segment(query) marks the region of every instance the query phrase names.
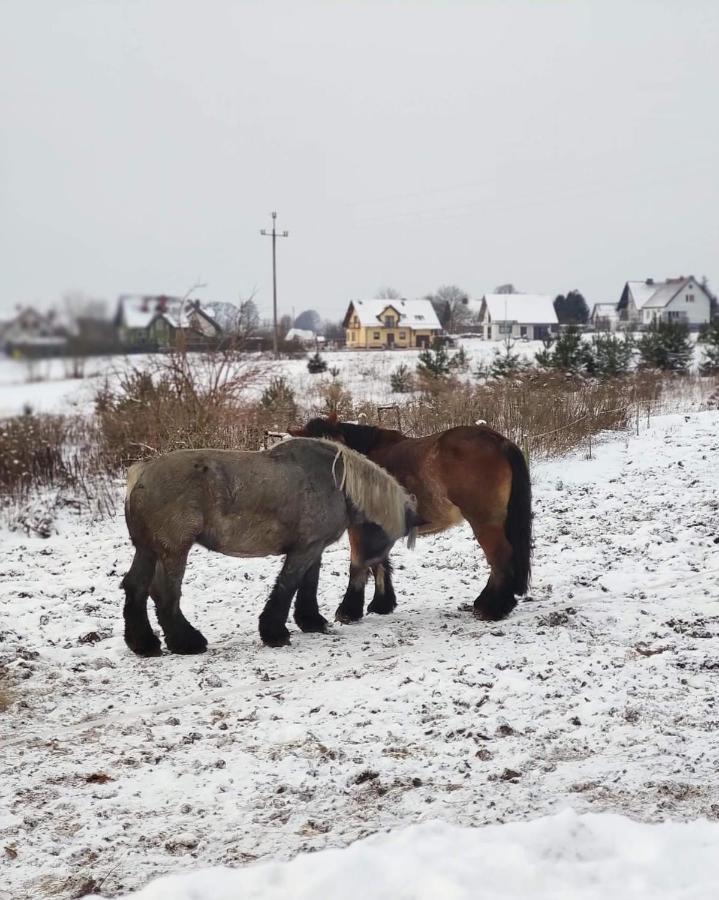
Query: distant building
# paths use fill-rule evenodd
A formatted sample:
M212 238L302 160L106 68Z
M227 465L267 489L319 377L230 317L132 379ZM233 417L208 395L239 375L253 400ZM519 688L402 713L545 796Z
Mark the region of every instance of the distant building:
M350 301L343 323L346 333L346 346L350 349L367 349L429 347L434 337L440 335L442 328L430 300L380 299Z
M325 338L317 335L314 331L307 329L300 329L292 327L286 334L284 340L287 342L295 341L303 346L309 347L324 344Z
M619 324L619 315L616 304L612 303L595 303L590 314L589 323L594 330L605 332L612 332L616 330Z
M226 330L221 326L235 320L228 308L233 304L208 303L205 307L200 301L160 295L122 295L118 301L115 324L120 342L126 347L137 349L170 349L180 347L195 349L216 345Z
M60 354L67 344L67 330L60 324L54 311L43 313L29 306L19 307L14 317L0 325L0 343L4 351L10 355L25 356L48 356Z
M684 323L691 329L697 329L711 320L711 298L708 292L693 276L654 281L650 278L643 281L630 281L626 282L617 306L620 321L630 327L648 326L655 321L671 321Z
M484 340L501 340L507 338L525 338L529 340L540 340L558 332L559 328L557 316L554 307L554 298L549 295L510 293L485 294L480 303L479 322Z

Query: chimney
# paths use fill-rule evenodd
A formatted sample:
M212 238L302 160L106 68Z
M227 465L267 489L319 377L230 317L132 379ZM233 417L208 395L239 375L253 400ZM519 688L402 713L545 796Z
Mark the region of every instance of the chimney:
M653 278L647 278L645 282L647 286L648 285L653 285L654 283L654 282Z

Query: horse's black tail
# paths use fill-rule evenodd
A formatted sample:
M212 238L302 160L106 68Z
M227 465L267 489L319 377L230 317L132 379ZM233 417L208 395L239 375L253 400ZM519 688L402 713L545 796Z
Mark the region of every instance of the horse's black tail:
M508 441L503 451L512 468L512 482L505 526L505 534L512 548L512 589L514 594L520 596L527 592L531 574L532 530L532 495L529 469L521 449L515 444Z

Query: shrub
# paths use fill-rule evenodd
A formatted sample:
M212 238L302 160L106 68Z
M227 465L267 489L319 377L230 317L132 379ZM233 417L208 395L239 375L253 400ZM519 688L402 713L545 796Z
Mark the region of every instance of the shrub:
M682 323L667 321L655 321L641 337L638 346L642 367L682 373L687 372L693 352L687 326Z
M396 393L411 393L414 387L414 381L412 373L409 367L405 363L399 365L397 369L390 375L390 383L392 391Z
M286 378L281 376L271 378L269 384L264 390L261 396L260 403L264 408L289 414L292 416L296 413L296 404L294 391Z
M544 349L536 354L535 359L540 366L574 373L587 372L592 375L594 368L594 362L591 349L583 339L582 334L576 326L569 326L553 343L545 342Z
M460 346L457 352L450 358L449 363L450 368L460 372L465 372L469 367L469 359L463 346Z
M710 323L702 328L699 335L698 340L702 345L703 352L700 367L700 373L703 375L714 375L719 374L719 319L715 319Z
M488 367L484 368L480 367L476 373L478 377L502 378L514 376L526 370L529 366L521 359L519 354L513 352L515 344L512 340L508 338L503 343L503 350L495 349L493 358Z
M150 371L131 369L116 376L111 388L108 382L96 393L95 402L98 423L108 466L120 468L142 457L175 449L205 447L255 449L259 446L264 423L259 414L260 407L249 414L250 405L245 400L246 389L256 381L257 371L247 367L233 354L214 353L205 355L178 352L156 358Z
M450 362L446 347L442 344L438 344L434 349L425 349L418 356L417 373L426 378L437 379L447 377L450 373Z
M599 334L594 336L591 347L594 374L601 378L614 377L624 375L628 372L631 364L634 350L634 343L630 335L626 334L623 338L609 334L605 335Z
M317 352L309 358L307 365L308 372L311 374L317 374L324 373L328 369L327 363L321 356L319 352Z

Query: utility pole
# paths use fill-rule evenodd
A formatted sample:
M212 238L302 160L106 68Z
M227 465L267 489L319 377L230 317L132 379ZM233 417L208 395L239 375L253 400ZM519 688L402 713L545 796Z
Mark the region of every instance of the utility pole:
M288 231L277 232L276 227L276 222L277 214L275 210L271 213L272 221L272 228L271 233L264 229L259 233L264 236L272 236L272 260L273 282L273 348L275 357L278 357L278 330L277 307L277 289L276 266L276 237L288 237L289 233Z

